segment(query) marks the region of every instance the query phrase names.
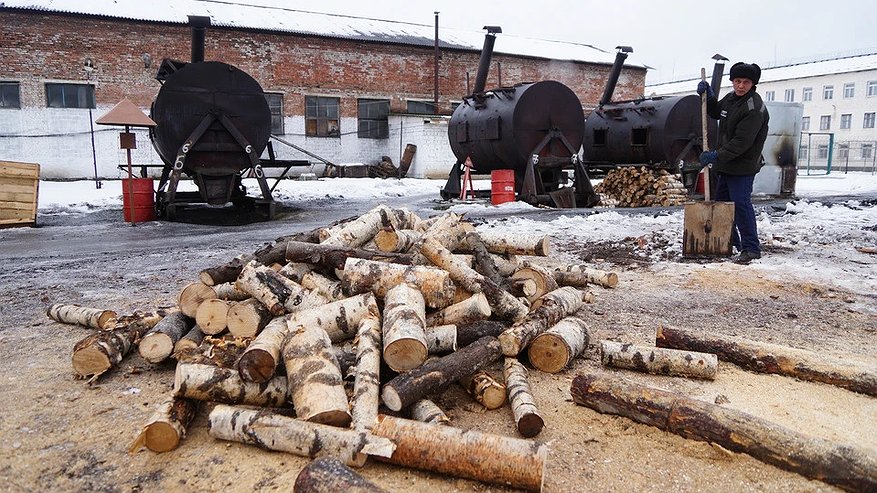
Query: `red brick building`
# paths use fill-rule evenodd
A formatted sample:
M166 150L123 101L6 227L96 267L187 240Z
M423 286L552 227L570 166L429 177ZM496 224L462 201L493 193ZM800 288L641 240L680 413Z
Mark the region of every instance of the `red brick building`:
M0 4L0 143L0 159L41 162L46 178L88 178L96 172L101 177L119 177L118 129L94 128L90 123L124 97L147 111L160 86L154 77L162 59L190 60L191 31L185 15L210 15L212 23L206 34L205 59L230 63L253 76L267 93L274 118L274 133L334 162L373 162L386 154L397 159L405 143L418 144L418 154L411 172L414 176L445 176L454 159L447 142L447 116L466 93L478 67L483 32L439 29L438 105L434 107L435 69L434 26L403 23L290 10L194 1L140 2L121 0L112 3L65 0L50 1L10 1ZM499 33L486 87L552 79L571 87L587 111L598 101L615 54L585 45L534 40ZM625 65L614 99L630 99L643 95L645 66ZM160 163L142 131L135 161ZM303 159L292 149L277 149L283 158ZM307 104L328 111L318 118L306 111Z

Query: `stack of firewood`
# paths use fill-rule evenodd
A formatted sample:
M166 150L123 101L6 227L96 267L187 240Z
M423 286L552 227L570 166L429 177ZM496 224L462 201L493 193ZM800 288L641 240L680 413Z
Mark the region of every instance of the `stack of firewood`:
M604 201L618 207L644 207L681 205L687 200L686 189L677 176L662 169L654 169L643 167L619 167L609 172L600 184L595 187L595 191L607 200Z
M172 357L177 360L174 390L154 414L132 446L161 452L175 449L201 401L215 402L209 416L211 436L309 456L330 456L360 467L369 455L401 465L532 490L540 490L548 447L527 440L441 426L450 420L432 399L456 382L486 408L495 409L509 402L518 432L527 439L540 433L544 423L530 389L527 370L516 357L525 350L534 368L557 373L583 352L588 343L587 325L576 313L594 298L587 285L616 286L618 275L580 265L550 265L533 261L550 253L550 238L539 235L507 235L475 227L454 212L425 220L406 210L383 206L329 227L281 238L257 251L201 272L198 280L182 288L177 310L119 317L112 312L68 305L53 305L48 313L54 320L101 328L74 347L73 366L76 376L96 378L120 363L136 346L142 358L155 364ZM238 405L265 407L258 411ZM478 462L477 470L465 466Z

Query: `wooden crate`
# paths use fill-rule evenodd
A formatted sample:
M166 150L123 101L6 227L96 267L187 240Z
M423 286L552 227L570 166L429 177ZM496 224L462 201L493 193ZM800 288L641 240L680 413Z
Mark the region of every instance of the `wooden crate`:
M27 226L32 226L36 225L39 178L39 164L14 162L0 161L0 227Z

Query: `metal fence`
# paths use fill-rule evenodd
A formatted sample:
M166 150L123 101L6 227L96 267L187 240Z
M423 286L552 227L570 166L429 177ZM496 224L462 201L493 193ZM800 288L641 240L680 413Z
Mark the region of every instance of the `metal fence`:
M802 132L797 164L798 174L817 174L846 173L850 171L865 171L873 174L877 173L877 141L864 141L838 140L833 133Z

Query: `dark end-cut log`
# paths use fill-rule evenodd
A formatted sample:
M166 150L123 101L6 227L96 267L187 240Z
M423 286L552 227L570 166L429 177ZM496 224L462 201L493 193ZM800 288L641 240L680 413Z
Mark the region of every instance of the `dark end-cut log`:
M361 476L336 458L328 457L322 457L314 460L302 469L298 475L293 486L293 493L383 493L384 490Z
M384 252L380 252L343 246L307 243L290 241L287 245L285 256L287 261L302 262L320 265L332 269L343 269L348 258L356 258L403 264L411 264L410 255Z

